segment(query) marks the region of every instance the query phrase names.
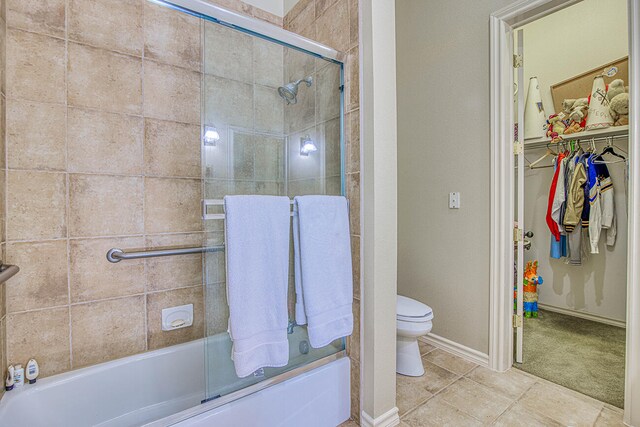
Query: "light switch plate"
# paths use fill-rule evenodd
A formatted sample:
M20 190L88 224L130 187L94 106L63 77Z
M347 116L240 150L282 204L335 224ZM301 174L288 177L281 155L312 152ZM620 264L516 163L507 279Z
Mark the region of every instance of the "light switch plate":
M459 209L460 207L460 193L458 192L453 192L449 193L449 208L452 209Z

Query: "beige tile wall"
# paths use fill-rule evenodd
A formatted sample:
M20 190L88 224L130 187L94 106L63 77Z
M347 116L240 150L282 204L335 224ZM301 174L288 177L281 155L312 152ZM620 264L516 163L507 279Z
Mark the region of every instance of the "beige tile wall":
M0 4L0 260L5 261L5 240L6 242L4 204L5 196L6 164L5 151L6 141L5 137L6 127L6 96L5 72L6 64L6 22L5 3L3 0ZM6 365L6 347L5 343L6 321L5 296L6 285L0 282L0 372L4 372L2 367ZM0 387L0 398L4 392L4 387Z
M345 130L346 152L346 189L350 204L352 241L352 252L354 271L354 334L348 339L348 352L352 362L352 419L359 421L359 360L360 342L359 338L360 300L360 140L359 86L358 15L358 0L300 0L284 18L284 28L332 47L346 54L345 75ZM302 113L301 117L294 118L293 124L311 119L310 113L306 119ZM315 100L322 105L324 100ZM296 60L291 58L286 64ZM322 84L320 75L318 85ZM329 122L327 128L334 126ZM336 156L340 153L327 154ZM312 71L309 64L308 72ZM326 171L328 176L332 171Z
M108 263L105 256L107 249L201 245L205 239L199 205L203 190L200 144L202 57L202 23L196 18L141 0L123 0L115 7L111 0L4 0L0 17L1 91L0 101L1 125L0 188L3 260L20 265L21 273L0 287L0 367L37 358L44 376L203 337L205 327L201 256ZM163 307L194 303L194 326L172 332L161 332L160 314ZM215 2L280 26L283 20L241 1ZM263 70L271 52L248 57L249 69ZM268 72L255 72L262 85L276 84ZM219 87L230 88L231 79L212 75ZM212 328L222 329L225 317L209 319ZM268 116L261 119L265 126L278 117ZM268 93L255 95L269 103Z

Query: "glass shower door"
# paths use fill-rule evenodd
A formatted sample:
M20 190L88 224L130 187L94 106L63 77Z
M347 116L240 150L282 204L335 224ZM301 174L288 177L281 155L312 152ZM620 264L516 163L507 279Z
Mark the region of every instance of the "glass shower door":
M203 31L202 132L202 162L205 181L203 198L206 204L205 227L208 246L224 245L224 216L222 201L225 195L250 194L290 196L309 194L343 194L342 93L343 70L341 64L214 22L205 21ZM231 356L232 343L227 332L229 313L226 290L225 253L221 251L206 253L204 264L206 334L205 338L206 400L216 399L344 349L344 339L338 340L318 350L309 346L306 327L293 324L295 300L292 261L290 268L288 303L290 323L288 334L290 351L289 364L281 368L263 368L244 378L237 378Z

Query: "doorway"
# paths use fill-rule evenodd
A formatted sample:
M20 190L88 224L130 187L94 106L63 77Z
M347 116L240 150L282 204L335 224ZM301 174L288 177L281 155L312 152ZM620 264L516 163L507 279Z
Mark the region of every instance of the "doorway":
M516 220L525 233L521 240L516 234L516 330L515 367L522 370L621 408L624 400L625 332L626 304L628 121L627 116L614 118L614 106L628 101L628 44L627 23L626 0L585 0L518 27L514 33L514 53L518 59L514 64L517 86L515 107L519 134L522 149L516 153ZM551 60L549 46L562 45L571 38L578 23L583 27L580 50L566 49L561 57ZM601 99L597 96L600 84L606 92ZM573 208L578 209L580 218L572 218Z
M513 68L514 36L516 31L558 16L576 12L571 8L588 6L589 2L568 1L526 1L492 14L492 123L495 127L492 132L493 175L492 180L492 280L490 340L490 366L497 370L506 370L522 355L521 368L527 369L527 325L531 333L529 338L535 339L536 327L545 326L544 320L550 321L538 336L544 337L559 330L559 325L575 334L580 329L574 325L584 326L586 337L598 326L617 328L626 323L626 330L618 336L626 336L626 374L624 378L625 396L625 422L640 421L631 404L631 394L640 392L637 380L630 373L635 371L637 342L636 310L638 295L632 285L638 274L637 267L630 261L635 258L639 240L633 202L639 179L634 161L637 156L633 141L637 139L637 129L632 117L629 129L625 130L626 142L612 140L616 135L604 133L601 141L587 142L600 152L610 144L618 154L624 150L628 168L629 183L625 186L624 167L621 179L613 176L621 195L627 196L620 213L629 214L628 229L618 235L621 250L605 248L579 265L568 265L556 259L550 260L550 232L530 230L545 225L547 201L544 197L544 186L548 197L550 186L549 175L554 175L553 155L541 162L549 167L543 172L524 169L525 165L542 158L547 150L546 129L536 142L544 145L528 148L523 129L518 129L519 137L514 145L514 122L524 123L524 99L516 106L513 101L514 82L521 78L518 90L524 98L527 92L525 72L514 72ZM627 85L631 87L631 109L637 106L637 89L633 83L637 79L638 1L625 2L629 12L629 72ZM530 310L525 310L524 273L526 261L536 261L540 270L528 276L537 285L541 304L538 311L539 317L524 317ZM616 270L616 279L609 278L607 266L615 264L613 256L624 261ZM543 84L546 89L569 80L571 75L564 79L554 79ZM621 283L621 296L615 297L611 294L612 283ZM571 152L586 148L586 140L570 147ZM550 99L548 110L555 112L563 111ZM514 281L516 285L516 316L512 317L514 308L513 293ZM586 267L589 271L571 271L568 267ZM527 188L535 190L527 203ZM604 331L605 341L612 339L613 334ZM514 279L514 260L520 266ZM524 233L534 231L527 243ZM558 343L567 341L566 337L557 336ZM605 347L604 353L611 353L611 346ZM550 145L551 151L557 153L556 146ZM583 48L581 61L587 56ZM533 302L530 294L525 302ZM598 364L607 363L600 357ZM518 246L514 252L514 237ZM591 70L585 65L583 73ZM542 275L542 284L536 281ZM539 101L545 104L543 95ZM537 215L540 220L531 221ZM559 149L567 151L566 145ZM525 244L531 248L524 251ZM527 64L527 55L522 58ZM527 46L526 35L523 45ZM530 361L533 352L529 350Z

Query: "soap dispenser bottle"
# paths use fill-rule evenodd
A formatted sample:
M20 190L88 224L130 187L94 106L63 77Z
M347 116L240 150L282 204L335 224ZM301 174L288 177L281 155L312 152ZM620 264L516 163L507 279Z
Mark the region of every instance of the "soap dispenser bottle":
M24 383L24 369L21 364L19 364L14 367L14 376L15 386L18 387L23 385Z
M7 374L5 382L5 390L8 391L12 390L14 387L15 382L14 373L14 369L13 365L10 365L7 370Z
M35 383L37 378L39 374L39 368L38 364L35 359L30 359L26 366L25 378L29 381L29 385Z

